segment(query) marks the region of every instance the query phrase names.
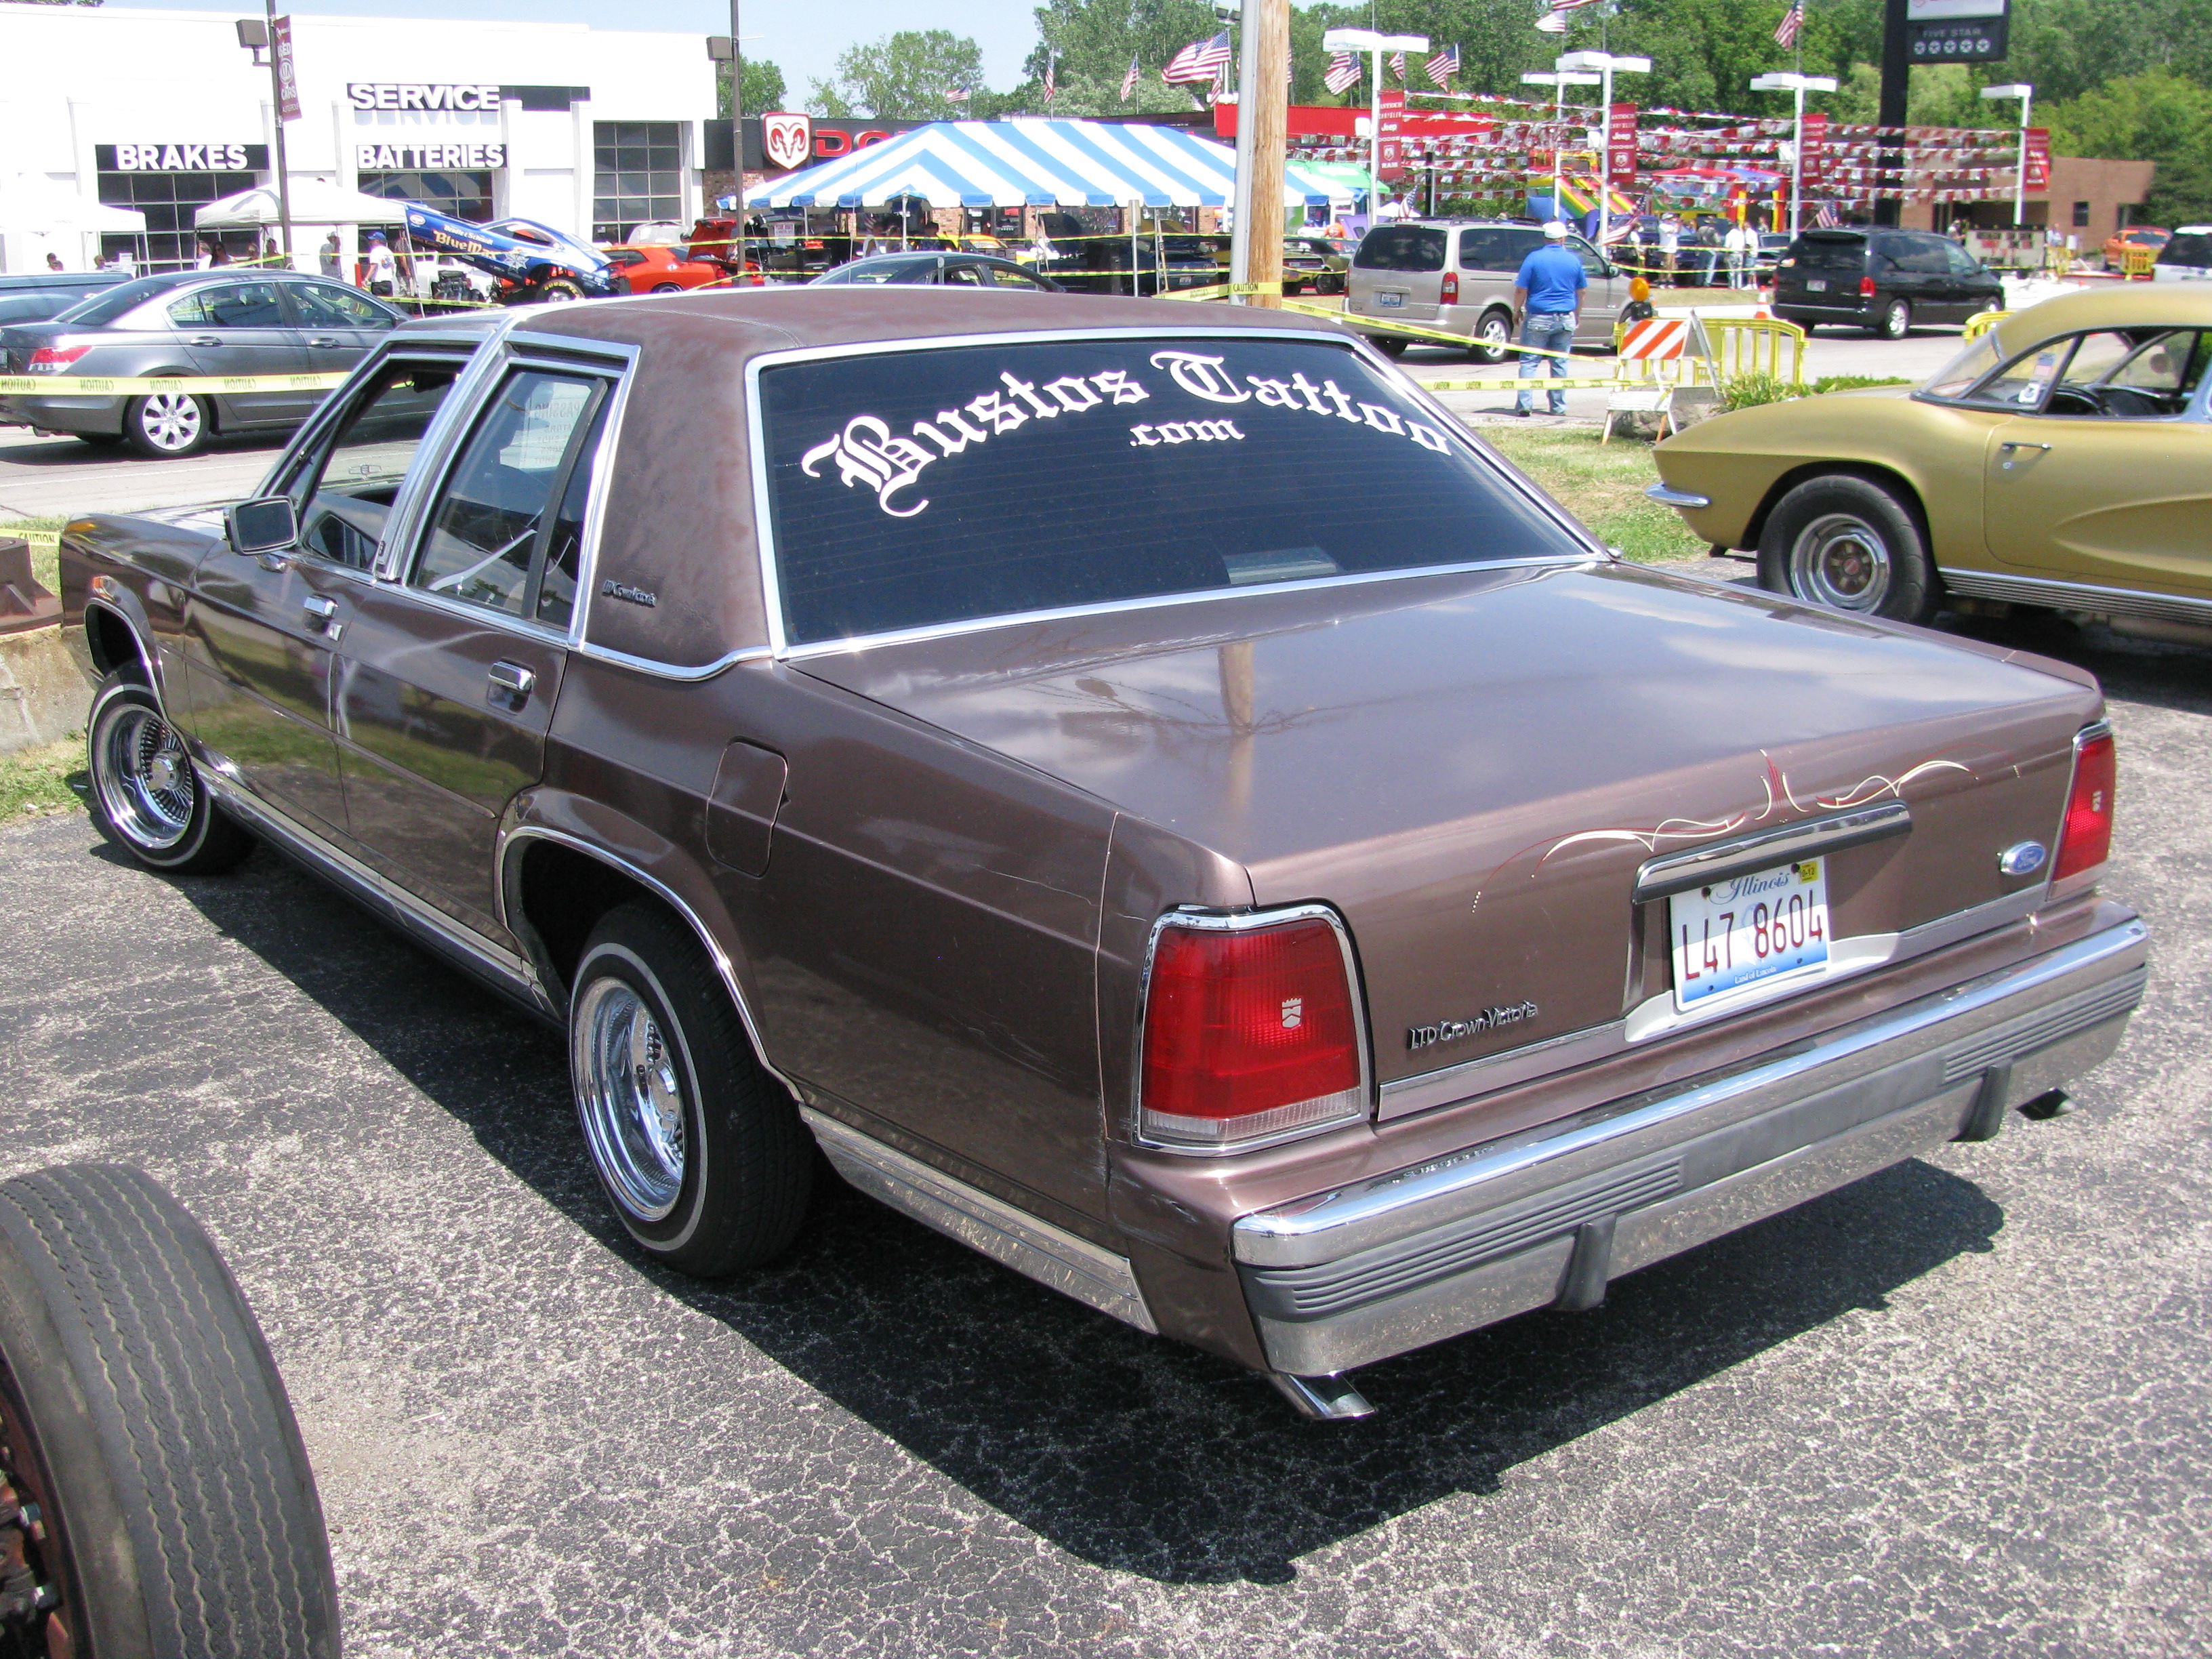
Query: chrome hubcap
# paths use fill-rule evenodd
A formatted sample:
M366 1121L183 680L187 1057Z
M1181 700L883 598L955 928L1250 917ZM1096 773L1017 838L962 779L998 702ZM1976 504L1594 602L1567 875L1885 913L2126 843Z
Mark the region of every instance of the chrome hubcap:
M572 1036L580 1115L595 1161L621 1205L641 1221L659 1221L673 1211L682 1187L686 1159L686 1113L678 1060L652 1012L635 990L620 980L603 978L589 986L580 1003Z
M1854 514L1838 514L1820 517L1801 532L1792 549L1790 571L1792 589L1799 598L1836 609L1863 612L1875 612L1886 598L1892 581L1892 556L1880 532Z
M149 851L162 851L179 842L189 830L197 795L197 781L178 733L155 713L137 705L125 705L102 721L91 746L92 771L104 810L110 822L133 843Z
M199 437L204 414L197 399L187 394L164 392L148 397L140 417L142 430L155 447L167 450L186 448Z

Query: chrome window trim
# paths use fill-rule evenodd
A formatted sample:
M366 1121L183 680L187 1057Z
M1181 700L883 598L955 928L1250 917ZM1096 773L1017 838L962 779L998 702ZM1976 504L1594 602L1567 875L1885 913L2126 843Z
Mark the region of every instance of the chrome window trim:
M501 828L495 850L495 901L499 923L518 940L525 937L508 913L509 890L508 861L512 849L523 841L542 840L558 844L602 862L632 878L671 906L692 930L708 952L717 975L731 998L761 1066L798 1098L800 1088L794 1079L777 1067L769 1057L748 1000L738 979L733 962L717 938L682 896L643 869L601 846L566 832L536 825L524 824ZM566 1019L565 1006L560 1014Z
M418 337L389 336L356 367L349 380L333 389L294 434L248 499L262 499L285 493L278 483L337 421L358 387L383 369L392 357L415 355L410 349ZM465 347L464 356L471 360L482 340L451 341L442 338L423 342L433 349L422 354L428 361L441 361L455 347ZM469 374L465 361L454 386L457 392ZM426 429L423 444L427 446L437 422L434 416L431 428ZM415 462L410 462L410 477L422 455L419 446ZM404 478L399 495L404 495Z
M755 509L755 540L770 650L779 659L863 648L868 646L989 630L1010 625L1185 603L1208 603L1279 592L1498 568L1569 567L1612 557L1554 501L1546 497L1431 395L1364 339L1349 331L1307 327L1236 329L1202 325L1052 330L935 336L801 348L759 354L746 363L744 390ZM1370 573L1256 587L1216 589L969 619L793 645L786 634L759 380L765 370L793 363L999 345L1080 341L1164 340L1240 340L1255 337L1321 343L1352 353L1441 423L1443 434L1485 465L1583 550L1542 557Z
M1206 1158L1236 1156L1372 1120L1376 1097L1372 1066L1372 1040L1364 984L1346 921L1331 905L1310 902L1272 908L1223 912L1182 907L1157 917L1148 935L1139 982L1131 1079L1130 1139L1136 1146L1177 1155ZM1332 927L1342 957L1358 1030L1360 1108L1354 1112L1268 1134L1212 1146L1158 1139L1143 1133L1143 1084L1145 1036L1153 967L1161 934L1171 926L1200 931L1242 932L1310 919L1323 919Z
M696 683L714 678L737 664L769 658L773 653L768 646L746 647L728 653L704 665L686 668L584 641L573 644L571 649L579 656L658 678L684 683Z
M1966 597L1992 599L2047 608L2148 617L2212 626L2212 599L2152 593L2057 579L1946 568L1941 572L1944 586Z
M1745 1015L1786 1005L1788 998L1717 1011L1711 1015L1686 1017L1629 1037L1630 1021L1642 1008L1670 1006L1672 993L1667 990L1620 1019L1381 1085L1378 1115L1383 1121L1468 1103L1488 1093L1613 1057L1642 1042L1658 1041L1695 1025L1705 1030L1733 1015ZM1915 926L1893 935L1856 935L1835 942L1838 950L1854 944L1886 951L1879 960L1866 961L1857 972L1894 966L2028 918L2050 902L2049 889L2040 884ZM1845 975L1837 975L1804 990L1823 988Z
M593 654L605 648L587 647L589 617L597 580L601 539L614 471L613 460L619 442L641 349L634 344L618 348L623 362L617 382L610 394L599 441L590 459L592 470L579 562L576 597L567 635L571 648ZM610 345L608 355L613 356L617 349Z
M1815 857L1908 833L1912 828L1910 806L1900 799L1845 811L1647 860L1639 868L1632 893L1632 902L1638 903L1660 899L1709 882L1808 857Z
M501 342L515 320L505 319L473 353L429 424L393 505L385 536L380 540L374 571L379 581L393 581L398 549L411 542L424 501L434 492L428 481L443 473L449 449L458 441L457 434L466 428L461 414L473 404L485 380L497 373L502 359ZM396 349L390 356L406 355Z

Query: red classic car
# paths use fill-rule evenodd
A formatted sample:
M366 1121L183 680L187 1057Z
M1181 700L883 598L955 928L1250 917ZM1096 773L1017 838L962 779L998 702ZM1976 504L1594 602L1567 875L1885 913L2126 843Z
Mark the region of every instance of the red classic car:
M729 274L720 264L689 258L682 246L647 244L612 246L602 250L635 294L666 294L729 283Z
M213 514L82 518L64 535L64 600L102 680L88 732L95 821L147 870L211 872L272 840L458 964L566 1029L583 1137L612 1210L648 1257L704 1275L757 1267L803 1225L816 1153L880 1199L1113 1317L1249 1365L1315 1416L1364 1413L1350 1370L1533 1309L1593 1307L1609 1280L1946 1140L1985 1139L2111 1052L2144 988L2145 927L2095 890L2112 832L2115 750L2094 680L2065 665L1622 562L1356 337L1323 321L1127 299L891 286L716 293L404 324L299 434L252 501Z

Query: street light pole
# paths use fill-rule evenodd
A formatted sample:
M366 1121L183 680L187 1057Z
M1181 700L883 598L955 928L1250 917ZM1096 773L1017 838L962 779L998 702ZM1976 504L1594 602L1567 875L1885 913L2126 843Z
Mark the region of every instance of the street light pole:
M1571 72L1563 68L1551 72L1524 72L1520 78L1524 84L1551 86L1554 90L1553 155L1554 158L1551 216L1563 220L1562 202L1563 156L1564 89L1566 85L1601 85L1601 75ZM1563 64L1567 61L1563 57L1559 62Z
M1774 72L1753 77L1749 83L1751 89L1759 91L1790 90L1795 97L1791 167L1790 233L1793 239L1799 234L1802 213L1802 144L1805 95L1808 91L1835 91L1839 84L1834 77L1810 76L1793 72Z
M1379 167L1382 60L1384 52L1427 52L1429 42L1427 36L1382 34L1369 29L1340 28L1325 31L1322 43L1324 51L1367 52L1370 56L1370 96L1369 227L1371 230L1379 221L1381 184Z
M1605 140L1601 149L1600 246L1605 245L1609 225L1611 130L1614 73L1649 73L1652 64L1648 58L1612 54L1607 52L1577 51L1557 58L1556 68L1563 71L1599 70L1602 77L1601 127Z
M2014 197L2014 228L2024 228L2024 208L2027 131L2030 118L2033 86L2028 82L1984 87L1979 93L1982 99L1990 100L2017 97L2021 101Z
M264 0L265 23L269 38L269 64L271 88L271 112L283 251L285 268L291 268L293 248L283 99L274 0Z

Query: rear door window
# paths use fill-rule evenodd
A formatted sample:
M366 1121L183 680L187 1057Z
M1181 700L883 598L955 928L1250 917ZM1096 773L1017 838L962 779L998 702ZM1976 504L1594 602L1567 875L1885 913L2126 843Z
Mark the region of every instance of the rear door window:
M1794 252L1797 270L1816 275L1857 275L1862 271L1867 257L1866 240L1857 236L1805 236L1798 241Z
M897 352L768 365L758 375L775 568L786 641L805 644L1026 613L1291 581L1579 554L1581 546L1438 416L1342 346L1273 338L1082 340Z
M1413 226L1387 226L1373 230L1360 244L1353 263L1363 269L1413 272L1441 271L1444 267L1448 234L1443 228Z
M284 327L286 324L275 284L266 282L221 283L194 290L167 307L169 319L177 327L225 329Z
M1460 234L1459 266L1468 270L1503 271L1516 270L1519 263L1510 253L1507 232L1502 228L1486 227L1462 230Z

